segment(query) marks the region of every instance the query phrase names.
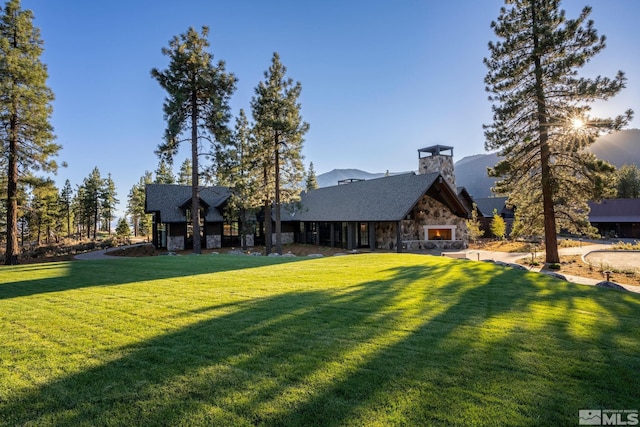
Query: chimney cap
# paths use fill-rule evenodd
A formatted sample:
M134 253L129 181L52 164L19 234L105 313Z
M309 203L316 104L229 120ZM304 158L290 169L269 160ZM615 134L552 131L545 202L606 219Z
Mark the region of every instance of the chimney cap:
M436 155L453 156L453 146L435 145L432 146L423 148L418 150L419 158L428 157L427 155L423 156L422 153L430 154L432 156ZM442 153L445 151L450 151L450 153Z

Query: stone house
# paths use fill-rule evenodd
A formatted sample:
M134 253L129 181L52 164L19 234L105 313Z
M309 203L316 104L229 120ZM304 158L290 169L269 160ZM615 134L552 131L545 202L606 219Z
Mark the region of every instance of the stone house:
M456 190L452 147L438 145L418 150L419 164L418 174L410 173L368 180L349 180L341 185L321 188L302 193L299 203L281 207L282 243L303 243L339 247L350 250L361 248L403 251L417 251L434 248L448 249L465 247L467 243L466 221L470 214L470 198L465 192ZM170 185L151 184L147 186L146 212L154 214L154 245L172 250L185 249L193 238L188 221L190 204L190 187ZM223 187L202 188L200 196L203 213L203 247L212 248L233 245L239 226L237 220L225 218L224 207L231 190ZM264 219L258 215L254 236L250 239L257 244L264 243Z

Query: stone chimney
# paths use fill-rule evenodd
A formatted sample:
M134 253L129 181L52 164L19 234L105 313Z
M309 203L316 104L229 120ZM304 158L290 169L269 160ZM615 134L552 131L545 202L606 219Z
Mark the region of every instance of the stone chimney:
M423 148L418 150L419 158L419 163L418 174L425 174L435 172L441 173L444 178L457 195L454 169L453 154L453 147L438 145Z

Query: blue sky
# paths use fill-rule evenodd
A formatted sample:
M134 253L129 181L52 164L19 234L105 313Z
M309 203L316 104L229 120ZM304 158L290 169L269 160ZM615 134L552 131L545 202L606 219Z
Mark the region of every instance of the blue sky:
M69 178L74 188L97 166L105 177L110 172L116 184L121 205L125 205L128 192L146 170L154 171L159 161L153 152L161 141L165 127L162 110L165 93L150 75L151 68L166 68L168 59L160 53L172 37L192 27L210 26L211 51L215 60L225 60L227 69L239 79L231 104L235 115L241 107L249 111L250 100L275 51L279 52L290 77L302 83L302 115L310 125L303 151L306 163L312 162L318 174L337 168L356 168L372 172L416 170L417 149L436 144L453 145L455 159L484 152L483 124L491 123L491 106L482 82L487 70L481 61L488 55L487 44L494 37L489 25L498 15L502 0L431 0L309 1L117 0L113 1L47 0L22 0L22 7L33 11L46 47L42 59L49 69L49 85L56 95L52 121L61 149L59 160L69 163L54 177L60 186ZM640 0L565 0L561 5L572 19L585 4L592 5L596 30L607 37L607 48L582 70L585 76L603 75L613 77L618 70L626 71L628 88L606 104L596 106L595 113L604 116L616 115L631 107L640 115ZM181 151L181 159L190 152L186 144ZM635 118L630 127L639 128L640 119Z

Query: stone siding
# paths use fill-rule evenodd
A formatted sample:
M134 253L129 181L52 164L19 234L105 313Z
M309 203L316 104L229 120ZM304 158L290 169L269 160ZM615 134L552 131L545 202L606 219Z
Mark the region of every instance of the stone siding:
M440 172L446 181L456 193L456 187L454 166L453 157L445 155L434 155L425 157L419 159L419 174L425 174L435 172Z
M167 239L167 250L171 252L174 251L181 251L185 249L185 237L183 236L168 236Z
M397 226L395 222L382 222L375 224L375 232L376 240L375 247L379 249L390 250L396 250L396 228Z
M206 248L208 249L221 248L222 246L222 240L221 235L207 235L206 238Z
M466 218L461 218L452 213L447 206L430 197L425 195L410 213L409 219L401 221L401 238L403 246L403 250L414 251L429 249L461 249L467 246L468 238L468 230L466 224ZM376 239L376 248L388 250L397 250L396 222L376 223L375 231ZM427 241L424 229L424 225L439 225L456 226L455 241Z
M294 232L282 232L281 234L281 238L282 244L293 244L294 242ZM272 244L276 245L276 233L272 233Z

